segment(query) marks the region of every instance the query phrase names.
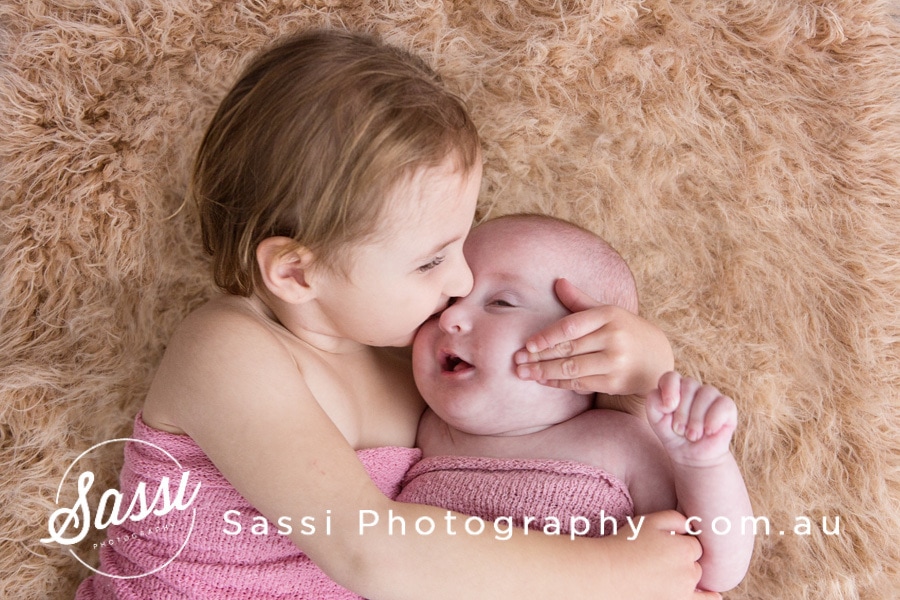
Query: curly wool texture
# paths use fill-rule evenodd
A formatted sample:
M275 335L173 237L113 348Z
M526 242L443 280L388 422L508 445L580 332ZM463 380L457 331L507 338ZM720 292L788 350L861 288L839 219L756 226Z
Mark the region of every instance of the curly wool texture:
M63 548L41 544L61 476L76 455L96 443L126 434L176 323L213 292L192 210L179 210L194 149L219 98L251 54L277 35L313 25L373 30L426 56L465 97L482 132L486 165L479 217L538 210L581 223L609 239L635 269L645 314L669 332L681 370L715 383L736 399L743 419L734 444L758 514L771 518L773 534L759 536L749 577L728 599L803 599L896 598L900 593L900 351L900 10L895 2L743 2L643 0L395 1L239 2L75 0L63 2L8 0L0 5L0 488L0 597L67 599L86 572ZM840 518L840 536L791 534L795 516ZM114 486L122 457L110 451L93 466L101 489Z

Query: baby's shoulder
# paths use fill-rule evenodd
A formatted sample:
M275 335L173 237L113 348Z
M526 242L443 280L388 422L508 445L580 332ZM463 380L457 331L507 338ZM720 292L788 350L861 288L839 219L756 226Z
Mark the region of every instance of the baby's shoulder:
M584 414L582 423L586 431L591 430L595 431L592 443L586 445L584 461L604 469L613 474L626 484L633 499L636 512L640 514L675 507L674 483L669 460L660 441L646 420L620 411L604 409L594 409Z
M585 411L576 416L566 424L576 432L590 434L596 434L600 432L617 437L629 438L635 436L641 436L647 433L652 433L645 421L631 414L617 410L597 408Z
M661 445L646 421L627 413L615 410L603 409L592 409L580 414L565 424L565 429L561 429L556 433L569 445L577 449L582 461L609 470L624 480L627 472L636 464L644 464L658 460L661 456Z

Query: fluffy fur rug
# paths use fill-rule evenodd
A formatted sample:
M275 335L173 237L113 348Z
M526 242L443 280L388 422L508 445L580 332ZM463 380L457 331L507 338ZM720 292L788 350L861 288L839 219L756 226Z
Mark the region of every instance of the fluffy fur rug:
M394 43L414 48L435 64L467 99L483 135L486 165L480 217L533 209L577 221L607 237L636 269L645 313L670 333L681 369L718 385L736 398L743 420L734 445L758 513L772 520L771 535L759 535L750 575L730 599L900 598L900 351L900 30L897 6L876 1L562 0L384 0L254 1L1 0L0 5L0 521L0 598L67 598L87 571L57 546L42 544L59 479L73 459L92 444L126 434L170 333L181 318L213 291L199 247L197 219L180 205L192 154L211 111L247 57L278 34L310 26L343 26L377 31ZM95 467L100 486L114 486L122 450L116 447ZM809 516L814 526L808 536L793 532L797 516ZM839 536L822 532L822 517L830 529L840 520Z

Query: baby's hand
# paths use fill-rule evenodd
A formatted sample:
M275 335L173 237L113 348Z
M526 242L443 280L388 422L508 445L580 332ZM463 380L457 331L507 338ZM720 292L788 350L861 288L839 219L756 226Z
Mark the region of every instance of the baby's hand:
M694 467L703 467L716 465L730 453L729 445L737 423L737 410L734 402L714 387L680 375L676 372L668 372L660 378L658 386L647 398L646 407L648 421L675 464Z
M658 327L623 308L611 305L602 305L565 279L556 282L555 290L561 302L574 313L565 317L529 338L524 349L514 355L520 379L535 380L549 386L575 390L582 393L598 392L609 395L647 394L654 389L663 373L673 368L674 360L671 347L665 335Z

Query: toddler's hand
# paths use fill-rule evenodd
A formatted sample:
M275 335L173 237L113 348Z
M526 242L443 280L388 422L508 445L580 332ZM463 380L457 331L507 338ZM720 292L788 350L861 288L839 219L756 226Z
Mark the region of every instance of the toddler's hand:
M658 386L648 397L646 403L647 419L675 464L696 467L714 466L730 453L729 445L737 423L737 410L734 402L714 387L680 375L676 372L668 372L660 378Z
M673 368L674 360L670 344L664 333L653 324L618 306L602 305L565 279L559 279L555 289L560 301L573 312L527 340L526 348L514 354L518 376L523 379L536 380L549 386L575 390L584 393L598 392L610 395L646 394L653 390L663 373Z

